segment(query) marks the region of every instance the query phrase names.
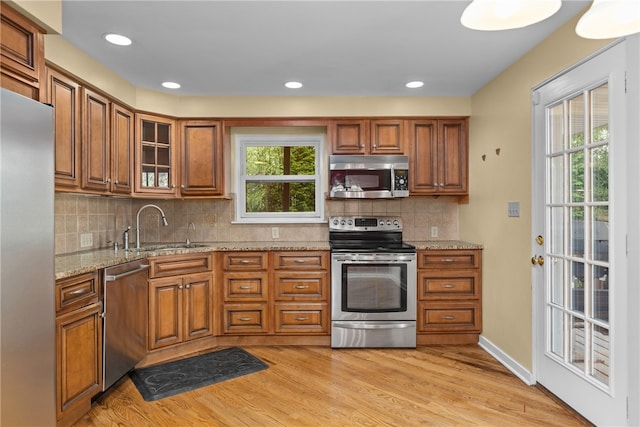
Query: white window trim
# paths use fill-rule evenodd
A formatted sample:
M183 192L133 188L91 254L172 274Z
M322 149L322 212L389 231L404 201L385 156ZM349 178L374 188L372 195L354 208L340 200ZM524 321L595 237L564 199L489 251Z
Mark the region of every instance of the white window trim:
M235 154L237 175L236 188L236 217L234 223L319 223L324 222L324 178L325 174L323 149L324 145L324 135L235 135ZM315 165L316 175L294 176L298 179L316 182L315 193L315 212L305 213L294 212L274 213L254 213L246 212L246 159L245 155L247 146L314 146L316 153ZM280 181L282 176L254 176L253 179L259 179L265 181Z

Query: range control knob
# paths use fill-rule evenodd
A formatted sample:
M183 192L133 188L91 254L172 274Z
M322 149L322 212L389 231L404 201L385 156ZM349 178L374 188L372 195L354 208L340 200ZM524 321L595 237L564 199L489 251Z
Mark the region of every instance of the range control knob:
M399 221L398 220L394 220L393 223L393 225L397 226L399 225Z
M379 224L380 226L384 226L384 220L379 220Z
M386 223L387 226L390 226L391 225L391 221L389 220L387 220Z
M352 220L348 220L347 223L349 226L353 225L353 221Z
M344 219L340 221L340 223L343 227L346 223L346 222Z
M339 224L339 220L338 219L334 219L333 221L333 225L337 225Z

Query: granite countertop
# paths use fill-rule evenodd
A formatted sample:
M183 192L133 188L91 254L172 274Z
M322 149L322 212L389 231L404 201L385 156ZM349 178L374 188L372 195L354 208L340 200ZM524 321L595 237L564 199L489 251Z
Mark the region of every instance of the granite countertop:
M152 245L147 244L140 250L124 250L102 249L59 255L55 257L55 280L61 279L132 261L155 256L160 256L217 251L254 251L295 250L330 250L328 241L301 241L295 242L273 241L265 241L263 242L229 242L195 243L187 247L182 243L159 243ZM407 241L415 246L419 250L483 249L482 245L463 241L452 240L432 241Z
M428 240L426 241L406 241L415 246L419 250L470 250L483 249L483 245L464 241L452 240Z
M61 279L132 261L155 256L164 256L180 254L197 253L216 251L251 251L284 250L329 250L329 243L325 241L304 241L298 242L267 241L263 242L229 242L195 243L186 248L184 243L160 243L152 245L146 244L139 250L126 250L100 249L59 255L55 257L55 280Z

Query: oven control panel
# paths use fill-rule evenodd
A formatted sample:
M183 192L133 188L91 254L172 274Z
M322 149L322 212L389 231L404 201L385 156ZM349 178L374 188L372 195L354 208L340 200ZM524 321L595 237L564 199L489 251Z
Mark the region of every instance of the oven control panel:
M402 218L393 216L360 217L356 216L335 216L329 218L329 229L332 231L402 231Z

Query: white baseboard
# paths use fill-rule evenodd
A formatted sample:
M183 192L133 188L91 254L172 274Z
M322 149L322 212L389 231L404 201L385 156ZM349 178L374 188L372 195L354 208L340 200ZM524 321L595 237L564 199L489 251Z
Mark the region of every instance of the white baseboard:
M481 335L479 339L479 346L486 351L515 375L528 385L535 385L534 375L528 370L490 341Z

